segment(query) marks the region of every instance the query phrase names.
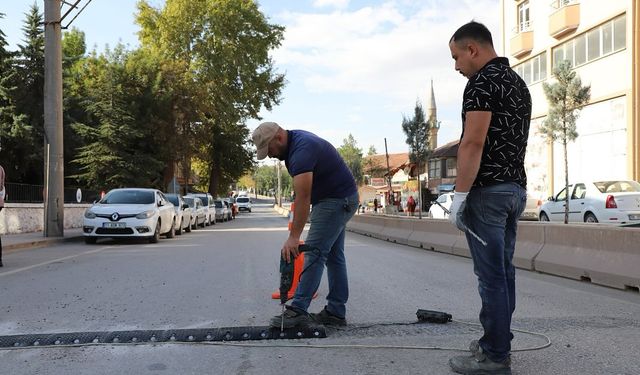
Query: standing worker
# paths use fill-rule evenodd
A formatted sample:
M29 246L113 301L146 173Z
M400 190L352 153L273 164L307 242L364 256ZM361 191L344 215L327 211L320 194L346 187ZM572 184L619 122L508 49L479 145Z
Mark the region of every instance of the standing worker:
M457 155L457 176L449 220L465 233L478 281L482 305L479 317L485 333L479 340L472 341L470 346L471 356L456 356L448 362L455 372L463 374L511 374L511 320L516 304L515 281L515 269L512 263L516 241L517 221L524 209L526 201L526 176L524 164L531 114L531 97L525 82L511 69L507 58L498 57L493 46L491 33L483 24L471 22L459 28L448 42L456 70L469 79L463 94L462 114L463 128ZM485 247L477 237L487 242Z
M1 212L4 207L4 203L5 203L4 199L6 194L5 185L5 172L2 166L0 166L0 210ZM2 246L1 237L0 239L0 267L3 267L2 256Z
M295 209L292 229L281 250L281 257L289 262L299 255L300 238L309 214L310 205L314 205L310 220L311 225L304 243L312 250L305 252L304 267L291 305L287 306L283 316L278 315L271 320L271 326L288 328L308 326L313 320L324 325L346 325L346 304L349 292L348 287L346 260L344 254L345 226L355 213L358 205L358 194L354 178L335 148L327 141L309 132L301 130L286 130L273 122L266 122L259 125L253 133L252 137L257 149L257 159L261 160L268 156L284 160L287 170L292 177L295 196ZM319 313L310 315L307 311L313 296L319 286L326 264L329 290L326 307Z

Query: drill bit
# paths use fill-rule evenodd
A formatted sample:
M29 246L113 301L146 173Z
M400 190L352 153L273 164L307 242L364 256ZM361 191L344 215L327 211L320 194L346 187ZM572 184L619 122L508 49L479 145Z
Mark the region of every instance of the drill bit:
M284 320L285 304L281 304L282 308L281 315L281 334L284 330Z

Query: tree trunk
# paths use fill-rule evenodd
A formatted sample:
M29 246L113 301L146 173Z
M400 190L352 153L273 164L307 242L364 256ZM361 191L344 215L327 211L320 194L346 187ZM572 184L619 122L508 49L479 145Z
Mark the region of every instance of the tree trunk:
M217 195L217 188L219 179L219 175L220 171L219 168L218 163L214 161L210 169L210 173L209 184L208 192L215 198Z
M569 207L569 197L570 193L569 189L568 168L567 144L566 135L566 126L565 128L565 136L563 140L564 155L565 177L565 208L564 223L568 225Z

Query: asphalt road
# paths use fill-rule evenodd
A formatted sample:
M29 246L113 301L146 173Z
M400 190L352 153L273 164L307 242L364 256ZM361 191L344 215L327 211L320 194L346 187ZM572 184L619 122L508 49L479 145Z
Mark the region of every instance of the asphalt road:
M278 251L286 236L287 219L275 214L267 203L255 205L252 213L241 213L237 219L155 243L103 241L93 246L78 242L12 252L4 256L10 267L0 268L0 335L64 332L194 328L267 325L270 317L280 312L278 302L269 297L278 288ZM329 330L327 339L280 340L253 342L261 347L218 346L201 344L115 345L78 347L0 350L0 374L449 374L448 357L459 353L450 351L361 347L297 348L277 348L281 344L420 346L463 348L480 335L479 327L459 322L444 324L412 324L418 308L447 311L458 321L476 323L480 304L475 278L469 259L388 243L349 233L347 241L351 296L348 306L349 325L344 331ZM519 352L513 354L513 374L640 374L640 294L629 292L518 270L518 305L512 326L549 335L553 345L543 350ZM536 347L546 342L541 337L516 332L513 349ZM318 298L312 303L311 312L321 310L328 289L323 279Z

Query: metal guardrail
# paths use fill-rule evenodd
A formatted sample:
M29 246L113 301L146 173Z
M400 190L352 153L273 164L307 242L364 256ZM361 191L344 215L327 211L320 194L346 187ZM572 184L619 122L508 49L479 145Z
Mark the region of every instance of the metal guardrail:
M44 203L44 186L18 183L5 183L5 203ZM92 190L84 189L80 188L80 194L77 193L79 188L75 187L64 188L64 203L92 203L100 198L100 192ZM78 197L80 197L80 201L78 202Z

